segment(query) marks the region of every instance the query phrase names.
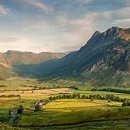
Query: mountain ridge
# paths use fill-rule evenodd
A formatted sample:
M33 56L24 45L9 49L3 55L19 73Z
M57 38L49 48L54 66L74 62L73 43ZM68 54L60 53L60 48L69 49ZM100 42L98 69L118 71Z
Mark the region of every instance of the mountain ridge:
M112 84L114 85L123 84L122 82L121 84L121 79L122 75L127 73L128 75L130 69L129 64L129 54L126 52L129 52L130 44L129 45L130 39L130 29L125 29L116 27L112 27L103 32L96 31L84 46L82 47L77 51L71 53L60 59L59 60L49 64L48 67L50 68L46 69L50 72L45 72L46 68L44 63L40 65L41 74L40 76L54 78L69 78L71 77L75 79L76 78L83 79L83 81L88 82L92 85L108 85Z
M10 65L17 64L22 64L20 63L27 64L38 64L51 59L57 59L61 58L66 55L66 53L60 52L42 52L38 53L28 52L24 52L13 50L8 50L7 52L1 53L0 54L0 62Z
M0 54L0 79L4 79L9 78L13 76L15 76L18 74L14 71L14 67L12 67L16 64L39 64L45 61L50 60L59 59L66 55L66 53L58 52L44 52L38 53L28 52L24 52L12 50L8 50L7 52L1 53Z
M83 82L86 82L93 86L108 86L112 85L117 86L123 86L124 84L129 87L130 83L129 79L130 77L130 28L126 28L112 27L103 32L96 31L84 46L79 49L78 51L72 52L62 58L54 60L52 60L35 65L18 65L14 66L15 70L18 74L22 76L26 76L37 77L43 79L74 79L79 80Z

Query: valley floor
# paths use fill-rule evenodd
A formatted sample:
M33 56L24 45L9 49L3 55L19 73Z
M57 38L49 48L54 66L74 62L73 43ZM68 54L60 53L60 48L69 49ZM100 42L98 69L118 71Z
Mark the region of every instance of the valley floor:
M130 99L130 94L119 93L115 92L97 91L83 90L77 89L79 90L72 89L66 86L71 84L62 83L64 88L57 88L57 84L51 83L39 83L38 81L30 79L22 79L18 80L14 79L18 82L10 81L4 81L0 82L1 85L0 90L0 122L4 125L0 125L3 129L5 127L13 130L13 128L10 124L10 120L8 114L10 109L15 108L21 105L24 107L24 112L20 117L17 122L17 127L20 128L13 127L17 130L17 129L44 130L85 130L122 130L122 129L126 130L130 130L130 106L122 107L122 102L118 101L114 101L94 99L86 99L80 98L84 96L88 97L93 95L97 95L103 97L107 95L113 95L119 98L124 99ZM31 105L41 100L50 100L37 111L34 111L34 107L33 109ZM76 97L73 97L75 94L77 94ZM10 83L11 85L10 90L9 87ZM20 88L21 83L23 87ZM63 98L65 94L67 97ZM40 89L37 89L37 85L38 87ZM47 88L43 87L47 86ZM68 97L70 95L71 97ZM14 87L17 86L19 87Z

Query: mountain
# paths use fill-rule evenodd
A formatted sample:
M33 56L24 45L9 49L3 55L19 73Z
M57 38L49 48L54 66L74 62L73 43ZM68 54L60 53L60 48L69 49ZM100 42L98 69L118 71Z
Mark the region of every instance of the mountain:
M7 64L5 59L2 53L0 53L0 80L2 80L8 78L13 74L9 65Z
M0 79L5 79L15 75L17 74L13 71L13 67L14 65L27 64L39 64L45 61L50 60L59 59L66 55L66 53L54 52L47 52L37 53L27 52L23 52L10 50L4 53L0 53Z
M42 61L46 61L52 59L57 59L61 58L66 55L65 53L51 52L34 53L30 52L23 52L10 50L4 53L3 54L3 58L2 58L4 62L5 62L10 65L17 64L38 64L44 62Z
M44 62L40 64L32 66L28 65L22 66L17 66L17 72L20 72L21 76L25 71L26 69L26 74L28 71L28 74L45 78L47 77L52 78L65 78L63 79L71 78L81 80L90 84L90 85L97 86L95 85L106 86L112 85L117 86L129 86L130 84L130 80L129 82L130 76L130 28L126 29L115 27L113 27L103 32L96 31L88 41L85 46L81 47L80 50L73 52L58 60L48 62Z

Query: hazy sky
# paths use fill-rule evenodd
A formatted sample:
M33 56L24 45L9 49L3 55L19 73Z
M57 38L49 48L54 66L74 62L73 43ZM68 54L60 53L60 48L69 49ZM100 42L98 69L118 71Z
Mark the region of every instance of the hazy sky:
M83 45L85 44L90 37L96 30L103 31L112 26L126 27L129 28L130 26L130 0L0 0L0 51L12 50L29 51L37 52L50 51L71 51L79 49Z

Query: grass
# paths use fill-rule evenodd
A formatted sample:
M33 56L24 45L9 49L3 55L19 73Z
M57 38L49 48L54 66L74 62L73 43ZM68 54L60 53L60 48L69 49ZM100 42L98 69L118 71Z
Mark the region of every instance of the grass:
M46 109L53 109L51 110L59 109L61 108L66 110L69 109L73 109L71 110L83 107L88 107L99 106L103 106L105 107L107 105L111 106L112 104L112 106L115 105L119 106L122 104L118 102L112 102L108 103L108 101L104 100L105 101L101 100L97 100L91 101L88 99L89 100L85 99L64 99L62 100L57 100L49 103L43 108Z
M19 126L28 127L36 126L39 128L40 126L44 126L44 127L44 128L49 129L53 127L54 126L45 127L45 126L50 125L59 125L54 127L55 128L56 127L60 129L61 125L66 128L74 127L77 123L86 122L92 122L90 126L94 126L97 128L93 123L93 122L98 121L114 120L117 119L117 120L130 118L130 108L128 107L121 107L121 103L117 102L110 102L103 100L97 100L91 101L87 99L62 99L60 100L56 100L52 102L49 102L47 105L43 106L42 110L38 112L31 111L27 109L25 110L23 115L20 121L19 122ZM21 104L25 107L23 108L29 108L32 103L38 99L32 98L34 99L22 99L22 100L10 98L1 99L0 97L0 118L1 116L0 121L8 123L8 117L7 119L8 110ZM104 129L110 125L102 126L102 129L104 126ZM83 129L88 128L87 126L83 126ZM51 88L49 94L53 92ZM57 89L53 91L57 92ZM123 126L121 127L126 127L127 129L127 126ZM53 94L57 94L58 93L53 93ZM44 95L43 98L45 98Z
M10 91L4 91L0 92L0 96L3 95L9 96L10 95L15 95L13 96L17 95L20 95L21 99L26 99L24 100L29 99L40 99L38 100L43 99L50 95L54 95L62 93L72 93L72 91L70 89L66 88L59 88L57 89L50 89L36 90L23 90L25 91L21 90L17 91L16 90ZM8 100L19 99L19 97L13 97L9 99L10 98L0 97L0 100L4 99L3 100L7 99Z
M36 112L26 111L22 118L20 122L20 125L29 126L42 126L55 124L59 125L64 124L73 124L83 122L99 120L111 119L115 119L115 113L117 115L118 115L120 111L118 109L120 108L121 104L122 103L114 102L109 103L106 101L96 100L92 102L90 100L84 99L86 100L76 99L61 99L63 100L58 100L51 102L44 106L42 111L38 112ZM123 112L122 115L121 115L117 117L116 115L116 118L121 118L121 117L123 114L124 113L124 118L128 117L128 114L130 109L128 108L124 109L121 111L127 111L126 113ZM31 118L30 116L31 114Z
M0 80L0 88L1 92L3 90L22 90L35 89L33 88L40 89L38 88L43 89L61 88L69 88L71 86L79 86L79 87L83 86L83 84L79 82L75 81L67 80L49 81L39 81L35 79L27 78L13 77L15 78L11 78L6 80Z
M10 126L6 124L0 123L0 130L23 130L19 128L10 127Z
M81 95L85 94L83 95L88 95L99 94L103 95L112 94L116 96L118 96L122 98L126 98L130 99L130 94L119 93L113 92L99 91L84 91L78 90L77 92L81 94Z
M35 112L28 109L33 102L48 98L48 96L53 96L65 93L71 93L76 92L81 94L79 95L91 95L98 94L102 95L111 94L118 96L122 98L126 98L130 99L130 94L118 93L114 92L98 91L90 91L91 87L87 86L86 90L81 90L83 89L85 84L80 83L76 81L64 81L64 80L45 82L40 82L35 79L28 79L18 78L19 77L7 80L1 80L0 83L0 95L21 95L21 100L17 97L0 97L0 122L9 124L8 123L8 110L11 108L17 107L21 104L24 106L25 110L23 115L18 125L20 126L27 127L36 127L40 130L41 129L40 126L44 128L44 130L57 129L64 129L62 128L69 130L69 129L76 130L97 129L106 130L110 129L114 130L126 129L124 130L130 129L129 124L129 122L125 119L130 119L130 107L121 107L122 103L116 102L110 102L103 100L97 100L91 101L87 99L65 99L57 100L50 102L44 106L43 107L41 111ZM77 90L71 89L68 87L73 85L77 86L81 89ZM31 90L35 87L36 88L41 88L41 90ZM120 122L119 120L124 120ZM52 125L56 125L57 126L52 126ZM83 123L81 124L78 123ZM10 129L12 128L11 126Z
M68 126L67 125L65 126L54 126L47 128L49 127L44 127L44 130L57 130L61 129L68 130L124 130L122 129L126 130L130 130L129 125L124 123L127 123L125 122L129 123L129 119L128 121L124 120L116 122L111 121L97 122L93 122L80 124ZM42 128L38 130L43 130Z

